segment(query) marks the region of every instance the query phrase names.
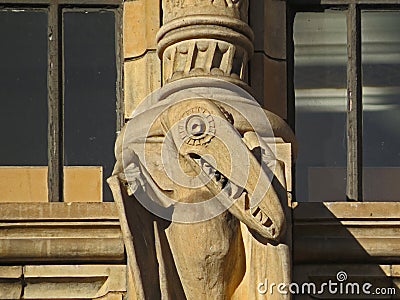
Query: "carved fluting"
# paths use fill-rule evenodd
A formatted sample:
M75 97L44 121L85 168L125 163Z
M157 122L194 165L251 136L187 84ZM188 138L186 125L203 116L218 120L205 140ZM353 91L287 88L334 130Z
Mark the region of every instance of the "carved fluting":
M224 15L228 17L233 18L240 19L244 21L247 21L248 16L247 12L248 8L248 0L163 0L164 23L165 23L177 18L189 15L200 14L204 14L206 13L212 15Z
M201 76L214 77L225 80L246 88L246 65L254 50L253 45L254 34L247 23L247 16L248 0L164 0L163 4L164 10L164 24L160 29L157 36L159 58L163 60L163 77L164 83L187 77Z
M226 42L207 39L199 39L181 42L168 47L164 53L163 59L164 73L164 81L167 82L187 77L200 76L227 77L231 79L241 79L244 77L247 58L247 53L242 47L236 46Z

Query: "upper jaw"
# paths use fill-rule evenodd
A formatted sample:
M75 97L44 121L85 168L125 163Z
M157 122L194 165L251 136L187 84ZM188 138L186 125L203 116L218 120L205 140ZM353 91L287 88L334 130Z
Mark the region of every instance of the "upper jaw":
M206 99L194 99L180 102L170 107L161 117L161 122L165 134L170 136L178 152L194 169L201 170L200 175L204 176L204 185L230 212L251 229L270 241L279 241L285 231L285 218L282 206L279 198L272 186L272 179L271 172L257 160L251 151L254 147L248 142L254 140L257 145L256 138L248 138L257 136L255 132L250 130L248 135L235 128L221 109L213 101Z
M252 157L250 165L251 165L247 182L241 185L230 179L230 177L225 175L226 170L219 169L211 162L207 161L207 154L200 155L198 150L196 153L190 152L186 154L186 159L190 161L194 168L199 168L203 176L205 185L213 195L215 195L218 199L227 209L231 213L251 229L266 239L273 242L278 242L284 233L285 229L285 219L282 207L279 199L272 186L253 155L249 152ZM251 200L255 198L254 191L255 189L253 181L258 178L258 184L270 185L263 196L256 200L255 205L251 205Z

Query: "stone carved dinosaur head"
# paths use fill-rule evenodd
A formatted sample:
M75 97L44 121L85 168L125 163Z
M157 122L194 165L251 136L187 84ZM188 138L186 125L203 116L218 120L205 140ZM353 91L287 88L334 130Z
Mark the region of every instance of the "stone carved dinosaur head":
M230 105L225 102L203 97L192 98L175 101L163 106L161 102L154 107L145 110L130 121L121 137L122 141L116 151L117 159L124 170L127 183L140 182L142 189L153 201L156 197L160 205L166 207L173 207L172 220L191 222L199 222L228 211L252 230L270 241L278 241L285 231L285 217L280 200L271 184L275 163L275 157L272 150L262 140L251 121L239 111L243 107ZM174 214L186 214L193 217L184 218L174 217ZM258 116L254 116L252 121L258 124L266 120L257 120ZM244 106L252 107L252 102L245 102ZM141 195L134 193L137 199L141 200ZM142 128L142 123L150 123Z

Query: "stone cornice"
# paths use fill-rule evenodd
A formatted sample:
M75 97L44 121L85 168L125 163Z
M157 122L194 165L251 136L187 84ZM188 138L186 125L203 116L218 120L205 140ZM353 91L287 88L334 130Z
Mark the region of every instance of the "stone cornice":
M1 263L24 263L28 262L59 263L104 262L121 263L125 258L124 249L119 222L114 203L11 203L0 203L0 239Z
M340 202L332 203L297 203L293 211L294 226L293 231L294 260L295 264L304 263L327 263L331 262L338 263L400 263L400 203L392 202L372 202L366 203Z

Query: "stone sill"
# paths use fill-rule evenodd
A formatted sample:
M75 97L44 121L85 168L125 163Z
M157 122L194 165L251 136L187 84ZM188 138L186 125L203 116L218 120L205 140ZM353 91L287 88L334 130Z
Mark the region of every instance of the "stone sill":
M295 264L345 263L366 263L395 264L400 262L400 203L394 202L327 202L325 203L294 203L293 208L293 258Z
M400 202L295 202L292 204L294 221L304 221L308 220L312 221L321 220L351 220L370 219L375 220L379 219L394 220L400 220Z
M61 263L65 264L74 263L121 263L125 261L124 247L116 208L114 203L0 203L0 263L14 264L35 263Z

